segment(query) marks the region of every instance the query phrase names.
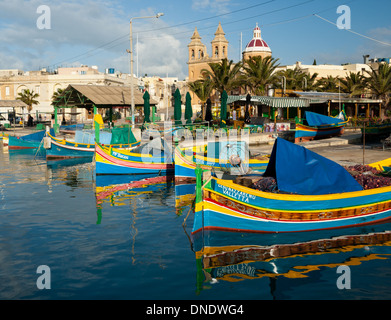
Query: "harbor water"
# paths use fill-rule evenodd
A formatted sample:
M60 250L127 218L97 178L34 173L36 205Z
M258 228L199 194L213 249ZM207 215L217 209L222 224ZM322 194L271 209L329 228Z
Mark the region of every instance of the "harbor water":
M11 151L0 143L0 281L0 300L30 299L45 300L93 299L160 300L275 300L334 299L338 300L375 299L391 299L391 224L386 224L319 233L310 233L290 235L266 235L224 234L212 235L216 245L217 259L202 259L201 250L209 235L191 237L193 219L192 204L194 185L175 185L173 178L146 176L117 176L95 177L94 164L69 161L47 163L43 156L32 151Z

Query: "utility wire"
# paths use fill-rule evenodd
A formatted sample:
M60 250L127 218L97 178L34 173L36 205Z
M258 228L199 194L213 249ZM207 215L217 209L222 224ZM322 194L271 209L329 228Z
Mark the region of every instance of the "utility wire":
M374 41L387 46L391 46L391 44L389 43L384 42L367 36L354 31L350 29L341 29L347 31L354 34L367 39ZM322 17L316 14L314 14L314 16L329 23L338 27L338 25L337 24Z
M163 30L176 28L181 26L194 24L200 22L213 19L224 16L232 14L262 6L279 0L269 0L264 2L244 8L213 16L205 18L179 24L172 26L167 27L159 28L159 30ZM93 49L89 50L85 52L62 61L61 61L51 65L55 66L67 61L79 58L83 56L94 52L99 49L103 49L105 47L119 40L129 37L129 32L111 41L101 45ZM139 33L146 33L156 31L156 29L152 29L150 30L143 30L137 32ZM129 40L127 40L108 48L109 49L117 46Z

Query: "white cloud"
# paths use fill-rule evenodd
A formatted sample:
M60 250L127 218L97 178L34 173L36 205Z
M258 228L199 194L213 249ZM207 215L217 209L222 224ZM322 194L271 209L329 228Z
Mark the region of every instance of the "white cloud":
M231 0L193 0L192 3L192 9L195 10L207 10L212 12L221 14L226 13L230 10L227 9L231 2Z
M41 66L52 66L57 63L67 65L81 61L85 64L98 65L101 71L108 67L114 67L124 72L129 72L129 56L125 51L130 48L129 39L129 18L119 4L102 0L94 1L69 1L51 0L48 5L51 11L51 30L41 30L37 28L36 21L40 15L36 11L39 6L43 4L41 0L34 0L28 1L16 0L0 3L0 68L7 69L13 67L26 70L36 69ZM155 19L135 20L133 25L134 47L136 42L136 32L140 33L140 50L139 63L143 73L165 75L167 68L169 74L173 76L184 77L187 72L187 39L182 42L169 35L170 29L165 33L163 28L167 26L161 18ZM140 12L130 12L137 16L154 15L155 11L151 8L145 8ZM141 32L146 30L156 30L153 34Z

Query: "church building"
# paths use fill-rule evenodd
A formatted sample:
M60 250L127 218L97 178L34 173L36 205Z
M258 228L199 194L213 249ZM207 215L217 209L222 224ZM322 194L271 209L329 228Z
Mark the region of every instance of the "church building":
M201 71L203 69L209 69L208 63L216 63L220 62L223 58L228 58L228 42L226 38L220 23L215 33L215 36L211 43L212 51L211 57L208 55L206 46L201 42L201 38L196 27L189 45L188 44L189 52L189 58L188 62L189 70L189 82L193 82L202 78Z
M191 42L188 45L188 51L189 55L187 65L188 63L188 82L193 82L202 79L202 75L201 71L204 69L210 70L209 63L219 63L222 59L227 58L228 60L228 47L229 43L226 38L220 22L215 33L215 37L211 42L211 55L208 54L206 45L201 41L201 37L196 27L191 38ZM264 57L272 55L272 51L266 42L261 38L261 31L257 23L253 31L253 38L248 43L242 54L242 59L245 60L255 56L260 56ZM190 91L193 106L199 105L198 99L194 93Z
M202 78L201 70L209 68L208 63L218 63L223 59L228 57L228 45L229 43L225 37L225 35L220 22L214 35L215 36L211 43L211 48L212 50L211 55L208 54L206 45L202 43L198 30L196 27L188 47L189 51L188 68L189 82L193 82ZM261 31L257 23L253 31L253 38L248 43L245 49L242 53L243 61L254 56L260 56L264 57L272 55L272 51L266 42L261 38Z

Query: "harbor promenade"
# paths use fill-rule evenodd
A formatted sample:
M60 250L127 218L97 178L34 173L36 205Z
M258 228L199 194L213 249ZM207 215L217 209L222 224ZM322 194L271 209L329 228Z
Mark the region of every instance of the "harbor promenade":
M336 137L325 139L299 143L298 144L338 163L342 165L367 164L390 158L391 158L391 148L386 148L383 151L383 146L380 142L376 143L367 143L363 149L363 142L362 144L361 131L358 129L347 129L341 137ZM250 149L252 153L270 154L271 153L276 136L269 133L250 134ZM9 130L6 132L12 135L21 136L38 131L29 127L17 127L14 129Z
M361 131L356 129L348 129L342 136L319 140L297 143L298 144L342 165L347 166L358 164L367 164L390 158L391 158L391 148L389 147L383 150L383 146L381 142L373 143L367 143L364 148ZM270 154L272 151L274 139L267 143L256 145L250 143L250 149L252 153Z

